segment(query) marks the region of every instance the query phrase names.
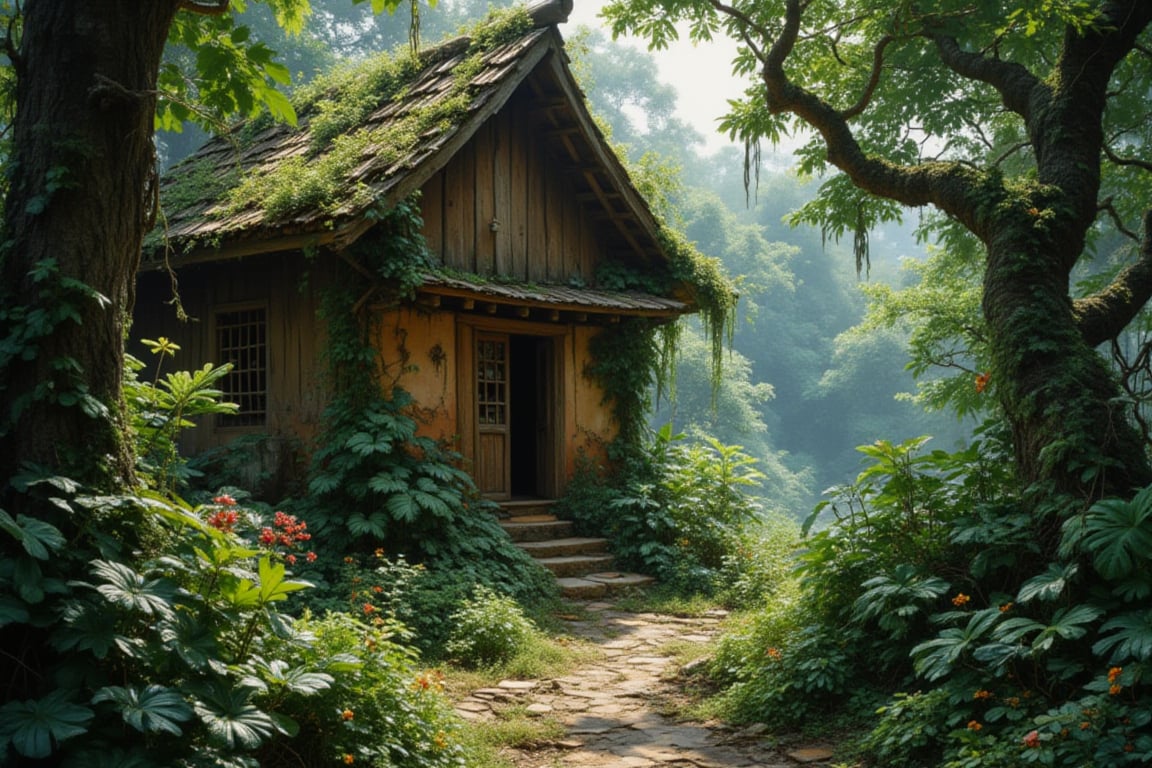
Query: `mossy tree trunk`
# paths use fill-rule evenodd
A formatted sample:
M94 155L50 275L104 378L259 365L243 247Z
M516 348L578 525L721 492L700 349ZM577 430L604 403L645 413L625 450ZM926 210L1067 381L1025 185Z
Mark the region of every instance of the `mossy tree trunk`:
M0 335L0 399L5 404L0 421L0 478L10 478L23 461L108 488L132 478L132 460L125 441L121 396L122 358L142 240L154 214L155 170L153 132L158 68L170 25L179 6L178 0L27 0L15 48L16 110L12 129L11 185L4 213L5 238L0 266Z

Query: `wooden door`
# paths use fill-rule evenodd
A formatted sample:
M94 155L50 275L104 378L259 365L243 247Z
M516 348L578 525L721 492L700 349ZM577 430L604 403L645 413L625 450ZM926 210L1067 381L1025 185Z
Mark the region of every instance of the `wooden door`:
M477 334L475 350L475 379L477 439L476 465L476 481L482 494L495 499L506 499L511 497L510 475L511 469L509 358L509 337L502 334Z

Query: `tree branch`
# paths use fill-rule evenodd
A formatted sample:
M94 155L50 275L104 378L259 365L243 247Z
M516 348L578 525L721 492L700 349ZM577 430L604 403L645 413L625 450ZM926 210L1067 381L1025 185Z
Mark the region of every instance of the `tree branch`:
M963 77L985 83L991 86L999 93L1006 108L1028 120L1031 111L1030 102L1033 89L1041 82L1023 66L976 53L965 52L954 38L942 35L934 35L930 38L934 42L942 62L950 69Z
M1103 146L1104 153L1112 163L1122 166L1134 166L1146 171L1152 172L1152 162L1130 157L1122 157L1114 153L1110 146L1106 142Z
M1152 208L1144 213L1143 221L1144 235L1140 245L1137 260L1121 271L1105 289L1092 296L1076 300L1072 307L1080 333L1089 345L1094 346L1117 337L1120 333L1152 297Z
M803 8L800 0L787 0L784 25L765 57L762 72L766 105L772 114L790 112L817 130L821 135L827 148L828 161L845 173L863 190L911 206L932 204L961 221L980 236L982 227L971 199L966 193L977 180L978 172L955 162L928 162L913 166L902 166L866 154L858 143L844 115L813 93L793 83L784 71L784 64L793 51L798 38Z
M872 70L867 84L857 103L840 113L841 119L850 120L863 112L869 104L880 81L885 49L896 39L890 35L884 35L877 44L873 52L873 59Z

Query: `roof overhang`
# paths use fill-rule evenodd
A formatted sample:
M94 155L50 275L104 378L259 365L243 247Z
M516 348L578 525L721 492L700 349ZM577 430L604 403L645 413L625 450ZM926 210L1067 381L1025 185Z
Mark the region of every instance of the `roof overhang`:
M427 308L446 309L519 319L590 324L606 324L618 322L625 317L641 317L668 322L695 309L690 304L676 299L629 291L611 291L575 286L547 285L488 281L479 277L427 273L416 293L417 303Z

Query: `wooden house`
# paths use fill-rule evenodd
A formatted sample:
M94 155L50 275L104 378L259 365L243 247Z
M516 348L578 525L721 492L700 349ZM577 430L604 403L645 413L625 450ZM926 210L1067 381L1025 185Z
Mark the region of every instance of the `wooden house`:
M317 434L327 394L323 354L327 341L319 304L324 286L338 270L355 270L364 287L355 310L372 313L385 368L414 398L423 434L450 441L465 457L481 492L494 499L560 496L582 450L597 451L616 430L603 392L586 373L591 338L633 316L668 322L696 308L691 287L674 280L654 215L591 117L571 70L557 25L567 14L556 5L519 9L519 21L499 35L475 33L425 51L404 72L406 81L361 109L354 124L339 124L338 89L319 90L294 125L247 126L211 142L170 172L162 184L165 238L147 250L138 286L133 338L168 337L183 347L176 365L190 368L211 360L235 365L223 388L241 410L189 430L184 450L196 453L250 434L263 436L258 460L269 473L285 469L288 441L304 444ZM413 297L387 302L387 284L358 257L385 210L417 195L430 259ZM654 275L655 291L610 290L603 274ZM336 196L311 203L304 192L318 173L328 173ZM244 184L273 186L282 185L262 199L243 195ZM178 320L171 299L174 287L192 322ZM365 73L351 79L363 105L363 83L384 77ZM288 203L268 202L276 193Z

